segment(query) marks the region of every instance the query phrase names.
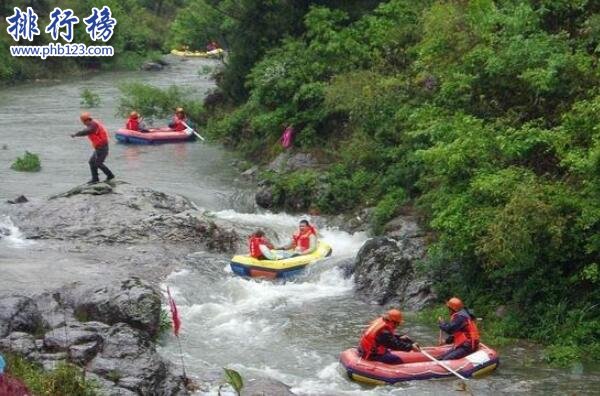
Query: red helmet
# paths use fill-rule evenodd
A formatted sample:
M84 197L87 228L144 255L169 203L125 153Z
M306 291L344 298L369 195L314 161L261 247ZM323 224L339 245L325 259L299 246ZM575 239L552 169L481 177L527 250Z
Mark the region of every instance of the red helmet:
M452 297L446 302L447 307L456 312L457 311L458 311L465 307L464 306L463 302L458 298L456 297Z
M81 122L85 123L87 121L92 119L92 118L89 112L83 112L82 114L81 112L80 118Z
M402 312L396 309L390 309L384 316L385 319L394 322L398 325L402 324L403 321L403 317Z

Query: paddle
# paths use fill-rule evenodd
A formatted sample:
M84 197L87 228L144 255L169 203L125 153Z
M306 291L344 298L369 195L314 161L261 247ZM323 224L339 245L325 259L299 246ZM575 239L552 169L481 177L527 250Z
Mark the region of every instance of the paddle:
M431 360L435 362L459 378L465 381L469 380L451 368L446 364L442 361L438 360L422 349L421 348L420 352Z
M203 141L205 141L205 138L204 138L196 131L188 125L183 121L180 122L187 128L193 132L197 137Z

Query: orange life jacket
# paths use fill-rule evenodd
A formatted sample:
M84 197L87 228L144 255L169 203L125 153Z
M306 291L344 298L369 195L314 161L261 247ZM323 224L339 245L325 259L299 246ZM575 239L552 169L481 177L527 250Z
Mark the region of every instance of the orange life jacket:
M462 345L466 342L469 342L472 350L474 350L478 347L480 338L479 332L477 326L475 322L467 311L463 309L463 310L453 313L451 317L451 320L455 318L457 315L462 316L467 318L466 324L460 329L456 331L452 334L454 339L454 346L458 347Z
M369 326L363 333L360 340L359 345L362 352L362 358L367 360L374 354L379 355L383 355L387 349L385 346L377 344L377 336L383 331L388 331L392 334L395 334L395 327L391 323L384 320L382 316L372 322Z
M135 131L139 131L139 119L137 118L132 118L130 117L127 122L126 125L126 129Z
M173 125L171 128L176 131L184 131L187 127L183 124L186 123L187 125L187 118L180 119L180 118L175 115L172 119L171 125Z
M294 243L292 244L294 248L299 247L302 251L310 249L310 236L315 235L316 237L316 232L315 228L311 225L309 225L304 233L300 234L300 231L298 231L294 234L292 238Z
M108 138L108 134L106 129L103 124L96 120L91 121L97 125L96 131L88 135L87 136L91 143L95 150L96 149L107 145L109 141Z
M273 249L273 245L266 240L266 238L262 237L252 236L249 240L249 244L250 256L254 258L259 259L263 257L263 255L261 251L259 246L262 245L266 245L269 249Z

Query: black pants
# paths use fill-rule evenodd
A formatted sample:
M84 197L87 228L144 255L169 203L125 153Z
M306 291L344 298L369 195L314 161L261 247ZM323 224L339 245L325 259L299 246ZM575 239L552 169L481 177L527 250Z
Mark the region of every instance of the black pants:
M109 178L113 178L114 176L110 169L104 165L104 161L108 154L108 145L95 149L92 155L89 160L89 164L93 182L94 181L99 181L98 169L102 170L105 175Z
M455 347L446 353L437 360L450 360L459 359L470 354L475 351L476 347L475 349L471 348L471 344L464 344L457 347Z

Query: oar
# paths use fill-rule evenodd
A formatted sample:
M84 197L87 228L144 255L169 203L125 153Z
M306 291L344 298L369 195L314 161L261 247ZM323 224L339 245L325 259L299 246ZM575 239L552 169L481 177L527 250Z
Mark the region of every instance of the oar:
M180 122L184 125L184 126L192 131L197 137L203 141L205 141L205 138L204 138L196 131L188 125L183 121Z
M422 349L419 351L422 353L431 360L435 362L456 376L461 379L467 381L468 379L460 374L456 371L451 368L446 364L442 361L438 360Z

